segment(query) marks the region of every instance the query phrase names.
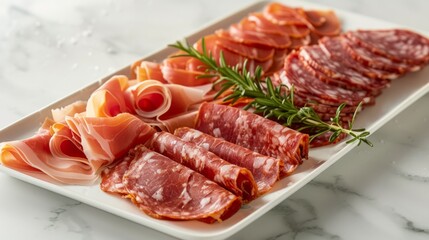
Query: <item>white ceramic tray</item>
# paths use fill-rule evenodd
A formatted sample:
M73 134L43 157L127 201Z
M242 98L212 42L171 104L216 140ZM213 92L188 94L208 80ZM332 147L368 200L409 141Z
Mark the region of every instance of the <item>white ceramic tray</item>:
M334 145L310 150L310 159L297 169L295 174L278 182L273 190L240 209L233 217L224 222L211 225L195 221L186 221L182 222L159 220L149 217L140 211L128 201L105 193L100 190L98 184L91 186L69 186L51 182L45 177L41 175L28 175L0 166L0 170L12 176L27 182L79 201L173 236L185 239L221 239L229 237L255 220L292 194L334 163L357 145L355 144L346 145L344 141ZM393 81L390 88L384 91L382 95L378 97L376 105L368 108L358 115L355 125L357 127L364 127L372 133L412 103L429 91L429 67ZM16 122L0 131L0 142L25 138L32 135L39 128L45 117L50 116L50 109L64 106L77 100L86 100L91 93L110 76L95 83ZM341 20L343 25L343 30L379 28L395 28L400 26L375 19L339 10L334 9ZM209 34L220 28L226 27L238 21L251 12L260 11L269 2L258 2L228 17L213 23L187 38L189 42L193 42L202 36ZM324 9L325 7L319 5L292 0L284 1L284 3L291 6L299 6L308 9ZM176 49L166 48L144 58L148 60L160 61ZM128 75L130 67L126 67L114 73ZM414 30L423 34L429 35L421 31ZM367 147L365 144L360 147ZM172 39L173 44L176 39Z

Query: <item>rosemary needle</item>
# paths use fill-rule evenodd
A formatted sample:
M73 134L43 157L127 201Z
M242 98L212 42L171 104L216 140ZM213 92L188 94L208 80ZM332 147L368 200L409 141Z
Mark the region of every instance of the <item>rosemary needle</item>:
M352 119L348 123L348 128L342 127L340 115L342 110L346 105L345 103L341 104L337 109L335 117L332 118L330 122L324 122L310 106L298 107L294 105L293 86L289 88L286 85L274 86L269 77L262 79L262 69L259 65L253 73L248 72L245 67L246 61L240 69L239 65L231 67L227 65L222 52L220 54L219 65L215 60L206 50L204 37L201 42L202 48L202 53L187 43L183 43L179 41L170 46L183 51L184 53L172 57L177 57L184 56L196 58L207 66L207 74L199 77L210 77L217 76L218 80L212 84L221 84L221 87L215 96L216 99L228 90L232 92L224 98L224 101L230 101L233 103L243 98L250 99L250 101L245 107L245 109L254 108L256 112L268 118L275 118L287 126L299 125L298 131L311 130L310 141L326 133L331 132L329 142L335 142L343 133L351 137L346 143L358 142L358 146L363 142L370 146L374 146L367 138L370 133L364 129L353 129L353 125L357 112L361 107L360 103L354 113Z

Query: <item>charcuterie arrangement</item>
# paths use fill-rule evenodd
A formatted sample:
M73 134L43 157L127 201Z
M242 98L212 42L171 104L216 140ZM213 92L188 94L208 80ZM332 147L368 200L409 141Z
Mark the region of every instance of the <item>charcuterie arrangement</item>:
M291 175L309 155L309 148L331 144L349 136L348 142L358 141L370 144L366 137L370 133L363 130L354 130L353 121L360 111L376 102L376 97L392 84L392 80L425 67L429 61L429 39L417 33L404 29L358 30L341 32L341 23L333 11L311 10L290 7L277 3L270 3L260 12L250 14L237 23L203 37L191 45L180 44L172 45L179 50L159 63L142 60L131 65L130 76L114 76L105 82L86 99L54 110L35 134L27 139L5 142L0 145L0 160L2 165L24 173L38 173L47 175L59 184L100 185L101 191L128 199L146 214L154 218L172 220L196 220L208 223L221 222L235 214L242 206L269 192L277 182Z

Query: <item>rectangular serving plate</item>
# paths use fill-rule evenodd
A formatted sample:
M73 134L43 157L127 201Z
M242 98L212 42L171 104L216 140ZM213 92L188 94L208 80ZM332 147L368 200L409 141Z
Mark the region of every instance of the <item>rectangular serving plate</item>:
M59 184L40 174L25 174L0 165L0 170L14 177L29 183L71 198L167 234L184 239L223 239L232 235L251 223L281 202L329 167L358 144L347 144L343 141L335 145L318 148L310 150L310 158L301 165L293 175L279 181L271 191L243 207L231 218L221 223L207 224L195 221L174 221L158 220L150 217L141 212L129 201L102 192L97 184L90 186L72 186ZM367 108L357 116L355 127L364 127L372 133L422 96L429 91L429 67L393 81L390 88L386 89L377 99L376 105ZM34 134L40 126L46 117L50 116L51 109L65 106L77 100L86 100L92 92L113 75L130 75L128 66L104 78L14 123L0 131L0 142L26 138ZM344 31L356 29L368 29L401 28L401 26L340 10L329 8L335 11L341 20ZM201 37L237 22L249 13L262 10L270 1L263 1L254 4L223 19L210 24L199 31L186 38L189 42L194 42ZM323 6L315 4L292 0L283 1L283 3L290 6L302 7L306 9L328 9ZM160 61L176 50L171 48L165 48L144 58L150 61ZM429 34L413 29L416 31L427 36Z

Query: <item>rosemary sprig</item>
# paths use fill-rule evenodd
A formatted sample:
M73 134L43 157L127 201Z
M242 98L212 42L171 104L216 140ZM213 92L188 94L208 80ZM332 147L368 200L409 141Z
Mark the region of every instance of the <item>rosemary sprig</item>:
M301 107L294 106L294 91L293 86L289 88L283 84L275 87L269 77L262 79L262 69L259 65L253 73L248 72L245 67L246 62L241 66L228 66L225 61L222 52L220 54L219 65L215 60L210 53L207 53L204 40L202 38L202 53L187 43L183 43L179 41L169 46L182 50L185 54L176 55L176 57L184 56L196 58L207 66L207 74L199 77L211 77L215 76L219 78L213 85L221 84L221 87L215 96L216 99L228 90L232 90L232 93L226 96L223 100L234 103L243 98L251 99L244 109L254 108L256 113L259 113L268 118L275 118L283 123L287 126L292 126L293 124L301 126L298 131L311 130L310 141L328 132L332 132L329 141L334 142L341 134L345 134L351 137L346 143L350 143L358 141L358 146L363 142L370 146L374 145L366 138L370 133L364 129L353 129L354 120L361 105L358 106L349 124L349 128L344 128L341 124L341 119L340 115L342 110L346 105L345 103L341 104L337 109L335 117L331 119L331 122L324 122L312 108L307 106Z

